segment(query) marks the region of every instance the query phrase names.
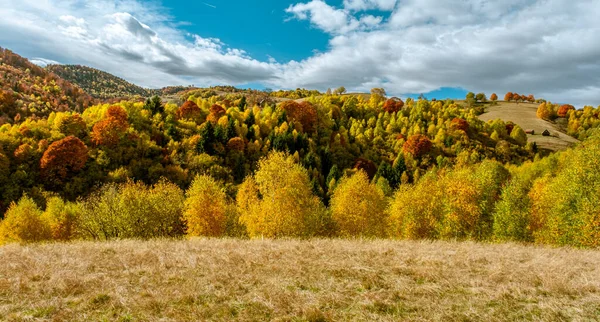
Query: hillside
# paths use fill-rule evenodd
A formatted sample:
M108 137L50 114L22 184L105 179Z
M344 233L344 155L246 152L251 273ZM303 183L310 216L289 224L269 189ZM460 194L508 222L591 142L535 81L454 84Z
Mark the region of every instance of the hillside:
M558 127L552 123L537 117L536 112L539 104L535 103L530 103L498 102L498 105L487 107L485 113L480 115L480 119L486 122L490 120L501 119L506 122L511 121L526 130L535 130L535 135L528 135L528 141L537 143L538 147L554 151L564 150L580 141L560 131ZM546 129L550 131L552 135L547 137L542 136L542 132Z
M99 243L86 242L25 246L11 245L0 248L0 299L0 320L107 321L190 321L202 320L221 321L263 321L272 320L295 321L431 321L516 321L595 320L600 313L600 251L529 247L512 244L494 245L446 242L328 240L260 240L194 239L175 241L123 241Z
M46 116L53 111L82 111L93 103L93 99L80 88L43 69L31 63L26 59L6 49L0 48L0 125L16 118L22 118L32 116L41 117Z
M148 97L152 95L151 91L128 82L123 79L103 71L89 67L78 65L50 65L45 68L64 79L76 84L94 97L99 99L118 98L136 96Z

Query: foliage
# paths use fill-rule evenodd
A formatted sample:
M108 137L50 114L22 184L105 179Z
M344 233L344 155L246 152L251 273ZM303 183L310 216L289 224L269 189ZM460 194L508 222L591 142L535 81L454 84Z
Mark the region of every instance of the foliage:
M27 196L23 196L18 203L12 203L5 215L5 219L0 222L0 244L15 242L24 243L45 241L50 240L52 236L52 232L48 221L44 218L43 213L32 199Z
M314 131L317 119L317 112L315 107L311 103L304 101L300 103L293 101L287 101L280 104L279 108L285 112L290 122L295 121L300 123L304 132L310 133Z
M386 205L385 195L375 184L370 183L366 173L362 171L359 171L350 177L343 178L334 190L330 205L333 220L337 226L341 236L383 237L385 233L385 227L386 217L385 213Z
M519 145L524 146L527 144L527 135L523 129L519 126L515 125L511 131L510 133L510 137L518 143Z
M53 186L60 185L70 176L80 171L85 165L88 158L88 149L81 140L73 136L69 136L53 143L52 143L44 153L41 159L40 167L42 176Z
M46 208L43 215L49 224L52 237L53 240L66 241L72 240L78 237L78 229L80 209L78 204L63 201L60 197L52 196L46 201Z
M295 163L287 154L280 152L273 152L267 157L262 159L259 163L258 169L254 176L248 177L240 187L237 197L237 203L241 213L240 220L247 228L250 237L293 237L306 237L321 234L326 223L323 205L312 193L311 183L306 169Z
M419 134L414 135L409 137L405 144L403 146L403 150L405 153L409 153L416 157L419 157L426 153L428 153L432 147L432 143L427 136Z
M424 176L421 180L412 186L401 186L390 206L390 236L398 238L425 238L429 239L444 238L452 239L463 238L482 240L490 238L492 232L495 204L500 195L501 188L508 176L508 172L499 163L487 161L473 167L464 167L449 171L443 170L439 172L433 171Z
M138 96L143 97L150 96L150 92L143 88L128 82L123 79L102 71L89 67L77 65L48 65L45 69L72 83L77 85L93 97L102 99L113 98L122 98L134 96Z
M398 98L393 98L387 99L383 106L383 110L387 112L388 113L392 113L397 112L402 109L403 105L404 107L404 102L400 99Z
M183 215L187 228L187 234L191 236L204 236L217 237L222 236L225 232L227 221L227 204L226 195L223 188L212 178L206 175L199 175L194 180L186 193L185 208Z
M93 99L80 88L32 63L9 50L0 47L0 125L9 121L19 123L27 117L47 117L51 112L64 111L82 111L94 103Z
M195 102L191 101L187 101L178 109L176 114L178 119L189 119L194 120L198 119L201 115L202 111L201 110Z
M561 105L557 112L557 116L560 117L566 117L569 112L576 109L575 108L573 105L568 104L565 104Z
M129 125L127 119L127 114L125 110L118 106L112 106L107 110L105 118L93 126L92 137L92 142L97 145L101 145L112 146L116 145L127 130Z
M184 224L181 219L184 206L184 195L180 188L173 184L166 181L160 181L152 186L147 186L140 182L135 183L131 181L123 184L107 184L81 202L81 214L80 225L81 233L84 237L99 240L106 240L120 238L140 238L144 239L160 237L174 237L184 235Z

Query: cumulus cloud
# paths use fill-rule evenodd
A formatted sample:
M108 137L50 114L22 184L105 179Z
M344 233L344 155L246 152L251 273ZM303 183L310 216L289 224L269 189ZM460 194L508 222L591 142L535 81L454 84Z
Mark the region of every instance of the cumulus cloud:
M600 2L592 0L573 1L559 0L509 0L500 2L483 0L454 1L406 0L396 4L390 2L383 6L374 1L344 1L345 8L341 11L394 8L389 17L377 23L378 28L373 30L356 30L334 34L330 41L330 49L299 62L290 62L283 71L284 84L289 87L300 86L323 88L340 84L354 90L367 91L371 86L384 87L388 92L397 94L426 92L445 87L460 87L475 91L503 93L509 91L531 93L556 101L580 104L600 104L600 94L597 90L600 78L600 42L596 41L600 28L596 21L600 13ZM311 22L320 27L312 15Z
M361 29L369 29L376 26L382 21L382 17L375 17L371 15L366 15L358 19L345 9L338 9L331 6L320 0L313 0L307 3L301 3L289 6L285 11L291 14L296 18L300 20L308 20L318 28L328 33L337 34L343 34Z
M171 18L162 14L165 10L147 3L143 5L133 0L125 0L116 2L104 0L89 1L77 0L65 1L51 0L47 1L27 0L18 1L8 0L7 5L0 7L0 14L8 18L0 20L0 29L15 31L10 33L0 33L0 43L19 43L23 38L39 47L39 56L54 60L89 65L115 74L141 85L152 87L180 84L213 85L218 83L239 84L277 79L279 65L256 60L248 56L243 49L229 48L218 39L185 34L171 26ZM45 65L44 59L36 59L37 64Z
M63 62L84 64L111 72L141 85L153 87L178 84L213 85L217 83L238 84L253 82L276 88L294 88L301 87L322 89L344 85L348 90L367 91L373 87L383 87L392 95L427 92L444 87L460 87L476 92L496 92L500 95L507 91L530 93L555 101L582 104L600 104L600 44L597 40L600 29L597 19L600 15L600 3L596 0L507 0L503 1L473 0L440 1L430 0L346 0L338 7L322 0L299 2L288 7L285 12L297 23L308 23L330 35L329 47L299 61L279 62L272 58L262 61L253 58L241 48L231 48L219 39L187 34L178 28L173 18L164 15L164 8L136 0L66 0L4 0L0 10L0 30L11 31L0 33L0 44L19 44L31 56Z
M396 7L397 0L344 0L343 4L346 9L357 11L370 10L374 9L378 10L387 11L391 11Z

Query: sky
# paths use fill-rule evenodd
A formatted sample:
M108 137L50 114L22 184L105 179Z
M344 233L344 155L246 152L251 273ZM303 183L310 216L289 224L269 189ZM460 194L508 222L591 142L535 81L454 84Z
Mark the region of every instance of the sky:
M374 87L383 87L389 95L404 97L423 93L429 98L461 98L467 91L502 94L511 91L575 105L600 105L600 1L596 0L334 0L259 0L150 1L134 0L0 0L0 45L26 57L38 64L56 63L85 65L104 70L141 86L154 88L172 85L209 86L223 84L244 87L283 89L307 88L323 90L344 86L350 92L367 92Z

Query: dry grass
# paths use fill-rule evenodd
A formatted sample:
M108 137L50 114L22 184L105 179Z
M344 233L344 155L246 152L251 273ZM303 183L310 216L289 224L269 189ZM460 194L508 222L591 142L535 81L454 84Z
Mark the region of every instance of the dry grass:
M539 104L535 103L498 102L498 105L491 105L486 108L486 112L479 117L484 121L499 119L506 121L511 121L520 126L525 130L531 129L535 131L535 135L528 135L528 140L532 142L536 142L540 148L546 149L554 151L564 150L576 144L578 140L560 131L559 127L552 123L538 118L536 114ZM540 134L547 128L552 134L558 136L545 137Z
M199 320L284 321L361 321L434 320L438 321L593 320L600 319L600 251L562 248L545 248L512 244L488 244L441 242L315 240L308 241L282 240L274 241L204 240L187 241L126 241L99 243L87 242L27 246L9 245L0 248L0 321L38 320L65 321L191 321Z

